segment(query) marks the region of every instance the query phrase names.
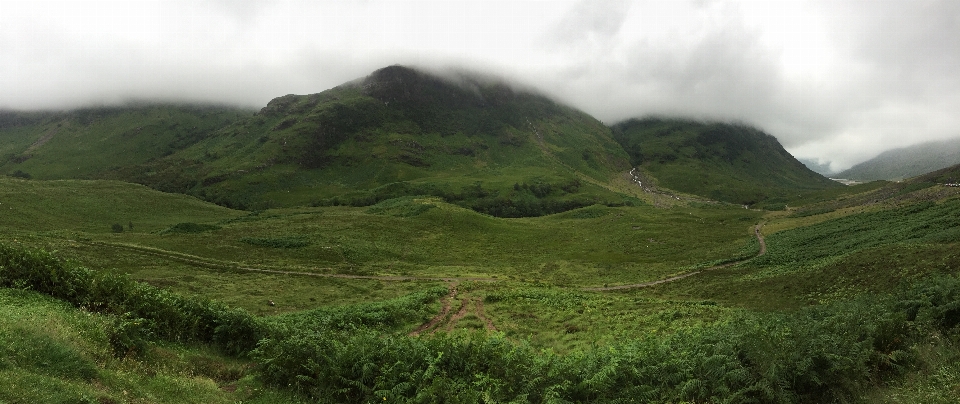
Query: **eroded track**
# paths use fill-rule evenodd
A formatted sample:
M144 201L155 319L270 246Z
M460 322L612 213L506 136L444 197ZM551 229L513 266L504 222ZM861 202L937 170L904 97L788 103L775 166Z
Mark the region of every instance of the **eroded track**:
M764 255L766 252L766 246L765 241L760 230L763 224L759 224L754 227L755 234L758 240L760 246L760 250L756 256L746 259L715 266L700 270L678 275L668 278L652 281L642 283L592 288L584 288L585 291L610 291L649 287L662 284L676 281L699 274L704 272L728 267L740 264L750 260L750 259Z

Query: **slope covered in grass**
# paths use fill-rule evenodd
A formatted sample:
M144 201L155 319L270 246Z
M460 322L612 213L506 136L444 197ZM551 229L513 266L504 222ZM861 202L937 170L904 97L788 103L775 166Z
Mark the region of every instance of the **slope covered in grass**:
M340 203L364 206L398 196L430 194L491 215L515 217L548 214L597 203L624 204L622 197L598 185L628 167L628 157L611 137L609 128L587 114L555 102L528 89L520 89L498 80L467 73L434 74L397 65L377 70L368 76L316 94L278 96L257 113L224 107L173 105L134 105L112 108L89 108L66 112L0 112L1 172L15 176L48 179L116 179L143 184L167 192L188 193L222 205L243 209Z
M111 313L111 303L133 310L109 326L101 316L75 311L31 293L0 291L0 320L20 329L16 335L0 333L6 346L20 349L0 352L0 372L9 373L1 394L10 400L75 401L144 399L159 402L216 402L240 399L252 402L284 402L303 395L322 402L356 402L373 401L418 402L453 398L467 402L486 400L521 402L611 402L639 398L651 402L706 401L751 402L854 402L879 385L894 382L915 366L941 363L919 352L932 346L926 336L951 335L959 324L954 313L960 294L960 281L952 277L919 285L896 297L856 299L788 313L733 313L717 324L679 329L675 333L630 339L563 355L507 340L501 335L410 337L392 331L398 320L422 314L423 304L444 291L432 290L395 301L307 313L263 322L237 311L226 317L245 321L212 328L216 346L249 346L249 334L231 332L242 324L259 324L264 337L250 354L256 368L235 368L227 357L199 357L196 350L172 350L164 346L180 336L205 329L166 323L171 319L189 319L194 308L215 307L64 264L43 253L4 247L0 252L5 264L0 280L54 295L78 305L105 299L109 305L89 307ZM74 274L73 285L94 285L113 278L122 286L111 289L79 289L75 295L61 293L65 287L49 281L63 274ZM117 360L107 353L127 346L127 340L139 348ZM39 264L45 271L30 271ZM38 319L45 327L31 326ZM261 391L260 382L272 388Z
M669 119L648 118L630 120L613 125L614 136L630 155L632 164L640 167L654 176L661 186L722 201L747 205L760 204L771 198L796 195L803 191L819 190L840 185L808 169L785 150L774 137L748 126Z
M215 222L240 215L242 213L183 195L159 192L139 185L113 181L88 181L76 180L46 181L15 179L0 177L0 227L12 230L41 231L71 230L98 233L112 232L112 224L121 224L124 231L155 232L181 222Z
M176 191L183 187L175 179L162 173L137 171L133 168L165 156L169 156L203 139L222 127L252 113L242 109L220 106L161 104L130 104L125 106L84 108L70 111L24 112L0 111L0 172L42 179L112 179L135 180L151 177L150 184L156 188L167 191Z
M542 200L577 201L568 206L584 206L587 200L615 200L611 192L586 184L590 181L604 181L627 165L627 158L602 124L586 114L527 91L515 89L501 82L464 75L451 79L400 66L393 66L378 70L365 78L313 95L289 95L274 99L255 116L222 129L217 135L171 158L183 158L209 168L209 174L195 179L201 186L193 190L203 197L223 203L259 206L281 206L327 203L339 195L341 203L366 205L397 196L431 194L472 207L479 200L510 206ZM553 190L529 191L529 185L549 185ZM531 216L519 208L513 216Z

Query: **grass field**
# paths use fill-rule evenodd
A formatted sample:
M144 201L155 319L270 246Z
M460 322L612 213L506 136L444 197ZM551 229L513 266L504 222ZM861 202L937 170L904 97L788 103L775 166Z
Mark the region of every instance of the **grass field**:
M184 296L214 300L245 309L291 339L262 347L257 360L288 361L286 353L307 348L296 340L322 346L338 339L350 342L328 348L340 355L358 355L349 348L380 344L395 353L456 351L454 346L496 350L496 344L516 344L515 359L490 353L492 359L536 361L537 366L559 366L590 358L608 367L623 354L635 362L666 355L662 343L690 348L732 332L747 341L780 321L793 333L818 310L843 318L856 311L888 310L913 285L960 273L958 199L931 186L888 192L881 183L814 198L787 211L763 212L730 205L683 201L615 207L596 205L541 217L511 219L491 217L432 197L403 197L367 207L337 206L235 211L184 196L117 182L0 179L0 206L12 214L0 216L1 242L21 248L42 248L70 262L107 274L120 274ZM110 336L118 332L118 314L83 312L31 292L1 289L0 321L19 331L0 333L8 347L37 346L37 350L10 349L0 356L6 402L96 400L171 402L293 402L320 394L317 386L303 381L292 392L277 384L290 368L251 368L248 361L201 345L153 341L145 354L118 358L111 354ZM957 370L947 358L957 357L954 331L936 320L942 303L931 300L929 319L901 350L912 359L901 373L863 384L853 372L840 377L854 384L821 388L849 401L943 401L958 384ZM584 288L652 281L755 255L758 247L751 229L762 222L769 252L748 262L657 286L612 292L586 292ZM659 390L657 397L710 401L710 394L687 388ZM605 396L580 385L562 390L564 396L596 402ZM900 331L886 331L887 319L865 329L872 340ZM752 354L793 367L793 359L747 350ZM434 316L435 324L414 337L405 337ZM514 397L499 388L488 391L501 397ZM775 395L760 400L798 402ZM754 330L737 330L736 324L753 324ZM824 208L827 198L844 206ZM390 340L367 339L369 331ZM319 330L317 335L298 334L305 329Z

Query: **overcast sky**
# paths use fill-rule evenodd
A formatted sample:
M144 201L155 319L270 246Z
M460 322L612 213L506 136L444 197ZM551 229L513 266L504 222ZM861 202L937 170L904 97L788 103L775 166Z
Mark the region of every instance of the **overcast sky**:
M434 68L461 67L495 74L531 85L608 123L652 114L688 116L751 123L777 137L794 156L831 162L835 169L845 168L888 149L926 141L960 137L960 1L903 0L821 1L641 1L402 1L264 1L244 0L134 1L0 1L0 109L64 108L137 99L212 101L260 107L279 95L316 93L394 63Z

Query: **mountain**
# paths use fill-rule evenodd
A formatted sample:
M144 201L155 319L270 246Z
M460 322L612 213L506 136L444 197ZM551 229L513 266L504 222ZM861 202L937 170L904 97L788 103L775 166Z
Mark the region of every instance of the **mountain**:
M960 163L960 138L945 141L931 142L887 151L870 160L856 165L845 171L835 174L835 177L861 181L882 180L901 180L944 168Z
M636 165L665 187L726 202L753 204L799 191L836 186L832 182L812 172L787 153L772 136L747 126L665 119L630 120L609 128L588 114L556 102L534 91L496 79L463 72L432 73L401 66L388 66L369 75L316 94L281 96L257 111L229 107L167 104L135 104L54 112L0 112L0 173L36 179L111 179L143 184L162 191L187 194L228 207L244 209L313 205L341 205L368 206L390 198L429 195L487 214L505 217L537 216L594 204L619 205L639 202L615 189L610 183Z
M653 175L661 186L722 201L751 205L774 198L780 198L803 191L842 186L810 170L786 151L774 137L754 128L738 124L708 123L677 119L646 118L630 120L613 125L614 136L630 156L632 164Z
M610 135L610 130L595 118L530 91L517 89L503 82L466 74L440 76L401 66L386 67L366 77L317 94L284 96L274 99L256 115L228 126L209 138L171 157L202 166L197 195L232 206L327 204L368 205L386 199L408 195L432 195L497 216L533 216L598 203L623 203L618 195L590 183L605 183L616 173L628 169L628 157Z
M68 111L23 112L17 111L0 111L0 172L39 179L131 179L120 172L129 167L141 165L173 154L200 141L217 130L254 112L231 107L176 104L132 104L119 107L86 108Z
M10 114L0 137L17 138L5 151L8 158L0 171L42 178L106 178L137 182L163 191L186 193L230 207L251 208L329 204L368 205L392 197L429 194L497 216L528 216L561 211L596 203L623 204L623 196L599 186L629 167L628 157L610 135L610 129L591 116L532 92L495 80L465 73L432 74L401 66L389 66L370 75L317 94L279 96L258 112L229 109L187 109L170 106L83 110L69 113Z

